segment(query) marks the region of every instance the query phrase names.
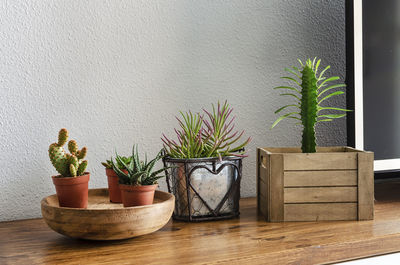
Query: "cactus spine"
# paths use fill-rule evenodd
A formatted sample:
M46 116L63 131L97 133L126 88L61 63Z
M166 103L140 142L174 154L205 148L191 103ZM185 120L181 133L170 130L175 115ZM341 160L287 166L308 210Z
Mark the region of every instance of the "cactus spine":
M52 143L49 147L49 156L50 160L57 171L62 177L74 177L78 176L83 175L87 166L87 161L83 159L87 152L87 148L83 147L80 151L76 142L77 141L71 140L68 143L68 149L70 152L70 154L66 153L63 147L68 139L68 131L64 128L59 131L58 139L58 143Z
M328 66L318 74L318 70L321 60L317 60L314 57L314 60L308 59L304 64L299 60L298 60L302 68L300 69L296 67L289 68L285 68L286 71L294 75L294 77L281 77L284 79L294 82L297 86L281 86L274 88L289 90L288 93L280 94L284 96L291 96L298 101L294 104L289 104L278 109L275 113L278 113L287 108L295 108L300 111L293 111L281 116L273 123L272 128L276 126L281 120L288 118L299 120L299 124L303 125L302 142L301 148L303 153L316 153L316 146L315 127L317 123L331 121L334 119L346 116L346 114L321 114L320 111L330 110L344 112L350 111L351 110L333 107L324 107L320 104L327 99L333 96L344 94L344 91L336 91L326 95L326 92L336 88L346 87L344 84L339 84L328 86L328 82L335 81L340 78L336 76L327 78L323 74L331 67Z

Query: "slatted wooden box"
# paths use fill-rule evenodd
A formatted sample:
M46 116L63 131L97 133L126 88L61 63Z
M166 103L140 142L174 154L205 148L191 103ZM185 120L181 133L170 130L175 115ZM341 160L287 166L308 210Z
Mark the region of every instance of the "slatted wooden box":
M372 220L374 215L374 184L373 165L374 157L372 152L361 151L348 147L323 147L317 148L317 153L301 153L300 148L257 148L257 178L258 210L269 222L296 221L348 220Z

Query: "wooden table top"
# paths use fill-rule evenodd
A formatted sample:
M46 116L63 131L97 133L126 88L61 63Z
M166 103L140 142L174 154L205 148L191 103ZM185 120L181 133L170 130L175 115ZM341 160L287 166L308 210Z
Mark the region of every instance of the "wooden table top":
M241 199L241 214L240 218L225 221L190 223L171 221L162 229L152 234L122 241L100 242L71 239L58 234L49 229L42 219L26 220L0 223L0 264L189 264L221 264L226 263L239 264L314 264L345 260L400 251L400 194L400 182L386 184L376 184L375 221L309 222L277 223L268 223L257 215L255 198Z

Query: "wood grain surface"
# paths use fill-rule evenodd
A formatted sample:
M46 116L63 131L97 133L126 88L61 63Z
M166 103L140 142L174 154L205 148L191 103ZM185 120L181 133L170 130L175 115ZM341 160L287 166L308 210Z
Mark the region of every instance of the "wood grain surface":
M77 238L96 240L110 240L131 238L154 232L162 227L167 223L171 216L175 205L175 199L173 195L169 193L160 191L155 191L154 203L150 205L134 207L125 207L120 203L110 203L109 198L108 189L90 189L89 194L88 209L71 208L59 207L58 199L56 195L52 195L45 198L41 201L42 215L47 224L56 232L72 237Z
M259 210L268 222L298 221L339 220L373 220L373 196L374 192L373 183L373 153L346 147L319 147L316 153L300 153L300 148L293 147L275 148L257 148L257 182L258 206ZM332 206L326 203L335 203Z
M358 186L358 181L357 170L343 170L333 171L335 170L327 171L320 171L317 170L313 171L284 171L284 187L297 187L306 186L310 187L317 186Z
M241 218L223 221L198 223L189 223L170 221L167 225L157 232L136 238L117 241L91 241L72 239L60 235L49 229L42 219L37 219L0 223L0 264L195 264L321 264L400 251L400 182L376 185L375 220L367 221L298 222L284 223L266 223L263 217L257 216L256 198L241 199Z
M284 188L284 203L311 203L315 202L319 203L326 202L357 202L357 187L300 187L296 188Z

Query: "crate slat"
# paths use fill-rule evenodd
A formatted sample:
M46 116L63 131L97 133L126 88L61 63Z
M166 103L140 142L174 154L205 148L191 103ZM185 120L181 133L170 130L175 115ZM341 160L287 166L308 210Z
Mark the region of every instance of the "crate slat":
M357 170L337 170L333 171L284 171L284 187L318 186L355 186L358 184L357 175Z
M333 221L338 220L357 220L357 203L321 203L317 204L284 204L284 210L285 214L284 215L285 221L325 221L329 220Z
M321 202L357 202L357 187L305 187L301 188L284 188L284 203L298 203Z
M359 189L358 196L358 220L369 220L373 219L374 215L374 183L373 168L374 154L371 152L364 153L358 153L358 185Z
M259 207L259 210L262 215L266 218L268 216L268 212L267 211L268 207L266 207L267 203L267 199L262 195L260 193L259 198L259 202L261 207Z
M268 219L273 222L278 222L284 220L284 206L283 208L284 201L283 178L283 172L282 168L284 167L284 159L282 154L274 154L270 156L270 176L269 180L270 186L270 190L268 191L274 190L274 193L269 192L268 196L269 204L271 211L268 211L269 218Z
M305 153L307 154L299 153L289 153L284 155L284 170L296 170L294 171L303 170L352 170L357 169L357 152L343 152L341 153Z

